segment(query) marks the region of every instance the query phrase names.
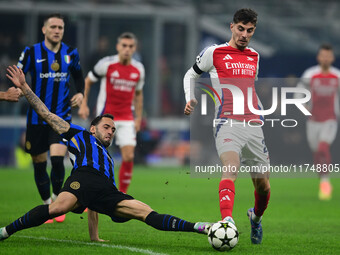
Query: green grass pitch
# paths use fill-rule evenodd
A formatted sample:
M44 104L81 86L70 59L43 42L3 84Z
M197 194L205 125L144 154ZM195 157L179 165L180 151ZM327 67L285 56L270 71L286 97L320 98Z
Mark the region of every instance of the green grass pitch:
M239 244L230 253L235 254L340 254L340 179L332 179L334 191L332 200L324 202L317 199L318 185L318 179L284 179L272 178L271 183L271 199L263 220L264 239L261 245L254 246L250 242L250 227L246 214L247 209L253 206L254 200L252 183L250 179L238 179L236 183L236 195L233 215L240 234ZM210 247L206 236L193 233L165 232L155 230L141 222L134 220L121 224L111 222L109 217L100 214L99 225L100 237L110 241L103 243L89 242L86 213L80 215L69 213L64 223L57 223L44 225L19 232L0 244L0 255L15 254L94 254L214 254L219 253ZM182 167L170 168L138 167L134 169L133 181L128 194L148 204L155 210L160 213L172 214L190 221L220 221L218 198L218 179L199 179L190 177L189 170ZM0 226L6 225L22 215L41 202L33 180L33 172L29 170L0 169Z

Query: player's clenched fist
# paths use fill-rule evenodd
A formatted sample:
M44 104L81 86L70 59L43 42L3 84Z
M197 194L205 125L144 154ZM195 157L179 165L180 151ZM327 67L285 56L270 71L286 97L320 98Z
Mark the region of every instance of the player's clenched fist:
M21 95L22 97L22 93L20 89L14 87L10 87L6 92L0 92L1 93L0 96L0 101L5 100L5 101L14 102L18 102L20 97Z
M83 94L82 93L78 93L74 95L71 99L71 107L79 107L82 103L83 98Z

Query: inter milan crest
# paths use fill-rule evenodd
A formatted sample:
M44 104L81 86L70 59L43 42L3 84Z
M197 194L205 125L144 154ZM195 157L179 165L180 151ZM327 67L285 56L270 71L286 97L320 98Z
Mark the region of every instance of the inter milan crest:
M51 65L51 69L54 71L58 71L60 67L60 66L56 60L55 59Z
M77 190L80 188L80 183L76 181L75 181L71 183L70 186L72 189Z
M26 141L25 145L27 150L30 150L31 148L31 143L28 141Z

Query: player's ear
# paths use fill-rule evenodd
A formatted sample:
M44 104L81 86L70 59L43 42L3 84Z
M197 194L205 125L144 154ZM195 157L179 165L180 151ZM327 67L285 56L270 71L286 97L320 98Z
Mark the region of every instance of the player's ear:
M95 126L93 124L90 128L90 133L93 134L95 133Z
M230 23L230 29L231 31L234 25L234 23Z
M45 36L46 32L46 29L45 24L42 28L42 32Z

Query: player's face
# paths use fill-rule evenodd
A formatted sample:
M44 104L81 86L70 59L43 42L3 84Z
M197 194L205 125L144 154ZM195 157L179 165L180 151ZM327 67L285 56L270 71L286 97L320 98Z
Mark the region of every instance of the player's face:
M134 39L123 38L117 43L116 48L119 56L121 60L126 61L131 59L132 57L132 56L136 50L136 43Z
M51 18L47 20L42 29L43 33L45 36L45 38L48 42L52 44L56 44L60 43L63 37L64 31L64 22L62 19L56 18Z
M233 22L230 26L230 27L232 34L232 38L230 42L231 46L239 49L242 50L246 47L247 47L254 33L256 28L255 25L250 22L246 24L244 24L241 22L234 24Z
M93 125L90 130L95 136L106 148L110 146L112 142L116 128L115 129L115 124L113 120L109 118L105 117L103 117L99 123L94 127Z
M317 60L319 64L322 68L327 69L331 66L335 59L334 54L332 50L320 49L320 50L317 56Z

